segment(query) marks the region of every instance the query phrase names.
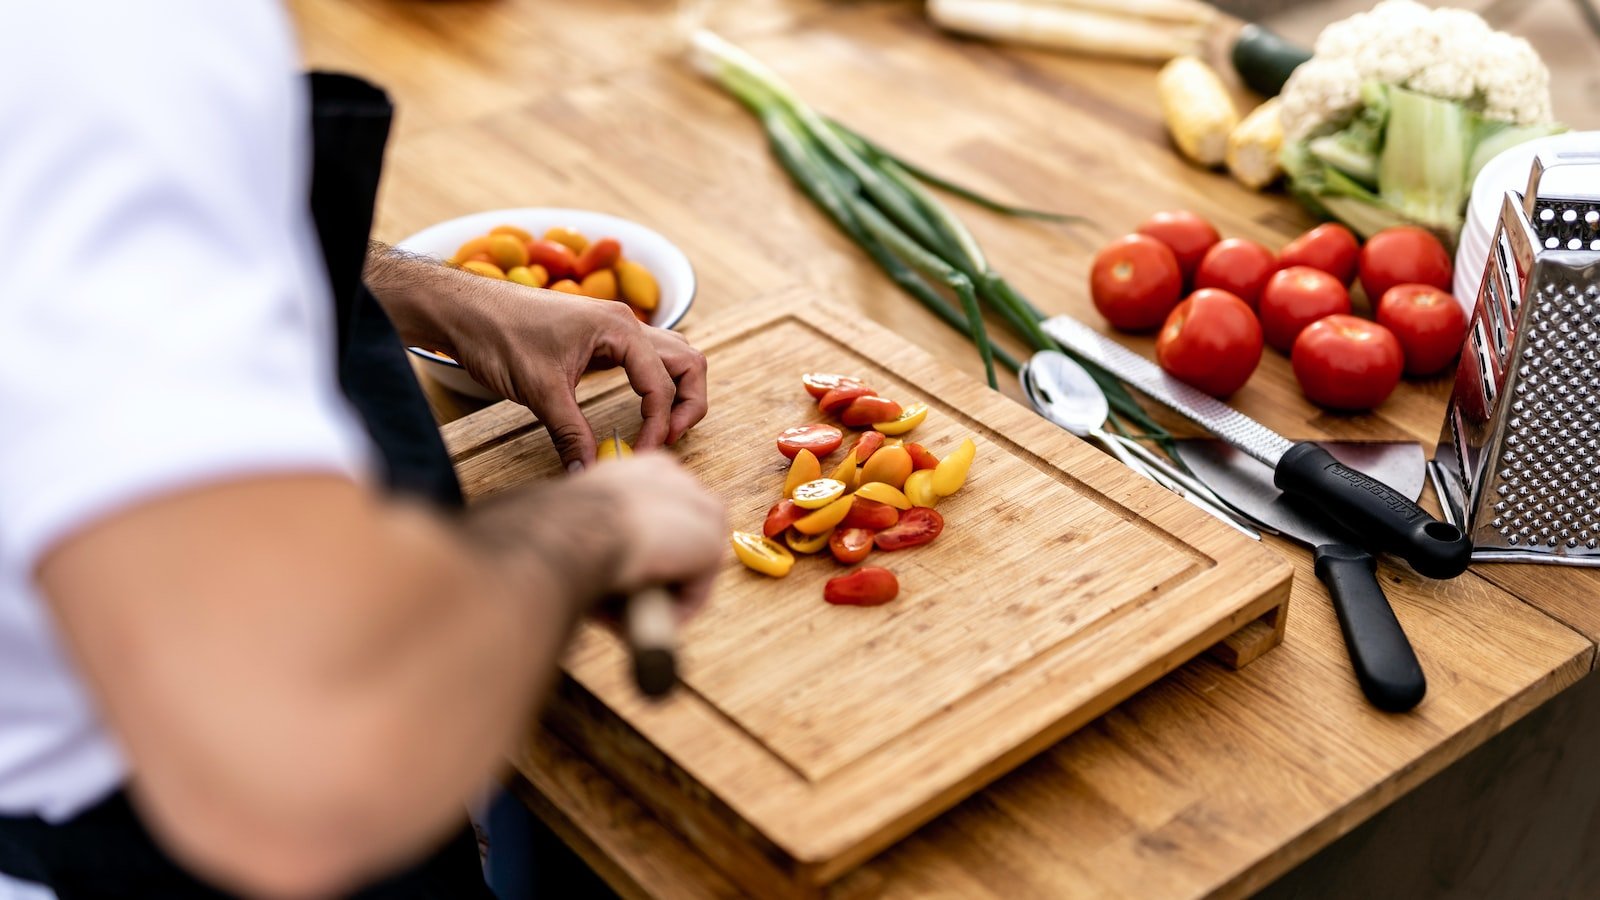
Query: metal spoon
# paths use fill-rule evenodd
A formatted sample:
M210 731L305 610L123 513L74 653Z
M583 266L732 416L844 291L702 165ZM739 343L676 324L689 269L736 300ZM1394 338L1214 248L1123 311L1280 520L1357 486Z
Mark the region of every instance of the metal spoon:
M1106 432L1102 427L1109 414L1109 403L1091 375L1077 362L1059 351L1045 350L1034 354L1019 372L1019 381L1031 404L1040 415L1070 432L1098 445L1134 471L1157 482L1247 536L1259 540L1259 532L1235 516L1200 482L1134 441Z

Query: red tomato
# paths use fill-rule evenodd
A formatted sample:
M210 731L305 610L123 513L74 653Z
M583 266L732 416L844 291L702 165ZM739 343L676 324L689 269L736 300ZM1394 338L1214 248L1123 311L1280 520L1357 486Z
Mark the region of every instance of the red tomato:
M1163 370L1185 382L1215 396L1225 397L1242 387L1258 365L1262 349L1262 329L1247 304L1231 293L1215 289L1200 289L1175 307L1158 335L1156 347L1157 359Z
M894 420L902 414L903 410L900 404L890 399L876 396L862 396L855 399L839 413L840 421L845 425L851 427L860 427Z
M1097 310L1116 328L1131 331L1147 330L1159 326L1181 296L1183 275L1175 255L1166 245L1152 237L1137 234L1122 237L1103 247L1094 259L1090 275L1091 296Z
M1199 263L1209 248L1220 240L1220 235L1210 223L1195 213L1184 210L1158 212L1137 227L1136 232L1156 239L1171 248L1185 280L1192 277Z
M893 573L886 569L874 566L861 568L847 574L830 579L824 587L824 598L827 603L838 605L875 606L889 602L897 596L899 588L898 582Z
M919 443L909 443L904 445L913 460L913 470L932 469L936 468L939 462L938 458Z
M895 507L856 496L847 514L838 527L843 528L856 528L877 531L891 527L900 520L900 512Z
M1414 376L1430 376L1444 371L1462 348L1468 324L1467 317L1456 299L1448 293L1428 285L1407 284L1392 287L1383 294L1376 311L1377 321L1392 331L1401 344L1404 353L1406 374Z
M862 434L852 449L858 465L864 465L874 452L881 448L886 439L883 433L873 430Z
M873 532L865 528L855 528L839 527L834 530L828 541L829 550L837 561L846 565L852 565L866 559L873 547Z
M875 395L875 390L862 385L843 386L832 389L825 393L819 401L819 409L825 414L833 414L844 408L859 397Z
M577 256L574 265L574 275L579 279L585 278L593 272L614 267L621 257L621 245L615 238L603 237L588 245L582 253Z
M1370 302L1377 303L1390 288L1400 284L1427 284L1448 292L1451 288L1452 265L1449 255L1439 240L1429 232L1416 226L1401 226L1383 230L1374 235L1361 250L1359 260L1360 282Z
M811 396L820 400L827 392L835 388L844 387L858 387L865 386L861 380L852 376L830 373L817 373L804 373L802 379L805 389Z
M1233 293L1252 308L1256 308L1261 290L1278 267L1277 259L1269 249L1256 242L1231 237L1221 241L1208 250L1197 269L1194 280L1194 288L1218 288Z
M902 512L897 524L878 533L875 537L875 544L879 550L890 551L917 546L931 542L941 533L944 526L943 516L931 507L914 507Z
M778 449L787 458L792 460L802 449L809 449L820 458L827 456L841 444L843 437L843 431L836 426L825 424L814 424L789 428L782 432L777 440Z
M796 521L813 511L799 506L791 499L784 499L772 507L768 513L763 528L763 533L766 537L775 538L789 527Z
M549 279L552 284L562 279L571 278L575 270L576 258L571 249L553 240L532 240L528 245L529 265L542 265L549 274Z
M1279 255L1279 262L1282 267L1307 266L1328 273L1345 285L1350 283L1355 274L1360 248L1359 241L1349 229L1339 223L1328 223L1316 227L1298 237L1283 247Z
M1300 331L1309 324L1328 315L1351 313L1351 303L1344 284L1327 272L1308 266L1293 266L1274 273L1262 291L1259 303L1259 320L1266 343L1286 354L1291 350Z
M1399 342L1389 330L1380 324L1348 315L1330 315L1306 327L1295 341L1291 358L1294 373L1306 397L1320 406L1336 410L1360 410L1372 408L1382 403L1397 385L1404 365L1403 351Z

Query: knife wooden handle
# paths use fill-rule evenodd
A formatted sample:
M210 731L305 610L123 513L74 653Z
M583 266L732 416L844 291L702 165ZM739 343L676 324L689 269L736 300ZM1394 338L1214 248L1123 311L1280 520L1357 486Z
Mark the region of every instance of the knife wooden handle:
M665 697L677 684L676 650L677 646L677 615L673 598L665 588L653 587L632 595L625 604L623 630L632 655L635 682L645 696L653 698Z
M1417 658L1376 577L1376 562L1371 554L1359 547L1342 544L1327 544L1316 547L1314 554L1315 574L1328 588L1344 637L1348 654L1364 694L1378 708L1392 712L1404 712L1416 706L1426 693L1426 680Z

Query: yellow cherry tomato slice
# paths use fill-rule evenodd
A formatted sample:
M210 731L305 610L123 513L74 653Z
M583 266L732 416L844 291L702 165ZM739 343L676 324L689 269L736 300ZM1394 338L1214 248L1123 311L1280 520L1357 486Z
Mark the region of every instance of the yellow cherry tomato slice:
M935 507L940 497L934 489L934 470L930 469L914 470L906 480L903 493L913 506L930 508Z
M757 572L774 577L782 577L788 574L794 563L794 557L784 546L759 534L735 530L732 534L732 546L736 557L747 567Z
M896 488L902 487L913 470L913 464L909 452L902 447L883 446L873 453L861 470L860 477L863 483L877 482L886 484Z
M815 554L826 547L834 529L830 528L826 531L815 535L808 535L791 528L785 534L785 541L793 551L804 554Z
M822 477L820 462L817 457L811 450L802 448L795 456L788 471L784 488L784 498L792 498L797 487L808 482L813 481Z
M858 488L853 496L859 497L892 506L900 510L910 509L912 505L904 493L890 485L879 482L864 483Z
M627 442L614 437L607 438L598 444L596 456L598 461L630 457L634 455L632 448Z
M907 405L900 416L890 421L877 423L872 426L875 430L887 435L899 435L907 433L918 426L926 419L929 409L925 403L918 402Z
M829 476L829 477L844 484L846 492L855 490L859 486L860 480L857 465L856 452L853 448Z
M853 501L853 496L843 496L823 507L801 518L794 523L793 528L805 534L811 535L822 534L836 527L847 516Z
M800 485L794 489L792 498L797 505L812 510L821 509L840 497L845 493L846 485L838 480L827 478L819 478Z
M959 490L964 484L975 455L975 445L971 439L964 439L958 448L942 459L934 469L933 488L941 496L947 496Z

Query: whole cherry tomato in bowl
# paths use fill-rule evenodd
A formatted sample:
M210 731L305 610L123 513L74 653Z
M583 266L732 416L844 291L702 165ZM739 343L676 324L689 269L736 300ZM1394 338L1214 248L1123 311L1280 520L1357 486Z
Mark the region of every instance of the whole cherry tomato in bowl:
M1462 348L1468 325L1465 313L1453 295L1430 285L1420 284L1403 284L1388 289L1377 304L1376 320L1392 331L1401 344L1404 353L1406 374L1416 377L1435 375L1447 369Z
M1157 359L1163 370L1185 382L1217 397L1226 397L1244 385L1258 365L1262 350L1262 328L1248 306L1236 296L1226 291L1208 288L1196 291L1174 308L1158 335L1156 347Z
M1352 411L1370 409L1381 404L1398 384L1404 365L1403 350L1393 333L1378 323L1348 315L1337 314L1322 318L1303 329L1294 344L1291 356L1292 368L1305 396L1315 404L1333 410Z
M1360 251L1360 242L1349 229L1339 223L1326 223L1309 230L1284 246L1279 254L1279 262L1282 267L1306 266L1328 273L1345 285L1349 284L1354 276Z
M1293 266L1274 273L1262 291L1258 310L1261 327L1266 343L1284 353L1290 352L1299 333L1303 328L1328 315L1351 313L1351 305L1346 286L1330 273L1307 266Z
M1135 232L1155 238L1168 246L1172 250L1185 280L1191 278L1207 250L1220 240L1220 235L1213 225L1195 213L1185 210L1157 212L1138 226Z
M1220 241L1208 250L1197 268L1193 283L1195 288L1218 288L1236 295L1253 309L1257 306L1260 293L1270 277L1278 268L1278 260L1271 250L1256 242L1243 239L1231 238Z
M1360 282L1370 302L1376 304L1389 289L1400 284L1428 284L1445 291L1451 290L1452 266L1450 256L1438 238L1422 228L1413 226L1399 226L1382 230L1370 238L1360 251L1359 264Z
M1157 328L1180 298L1183 285L1183 276L1176 257L1167 245L1148 235L1134 234L1113 240L1096 254L1090 273L1091 297L1097 310L1116 328L1128 331L1141 331Z

